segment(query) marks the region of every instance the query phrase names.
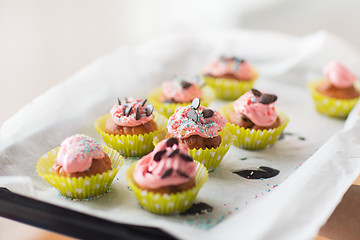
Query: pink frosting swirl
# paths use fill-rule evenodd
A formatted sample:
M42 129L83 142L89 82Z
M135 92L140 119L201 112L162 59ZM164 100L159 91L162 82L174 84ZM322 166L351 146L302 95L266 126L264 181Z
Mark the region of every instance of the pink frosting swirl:
M335 87L340 88L347 88L353 85L353 84L356 80L356 78L348 69L338 62L334 61L325 66L323 71L325 76Z
M162 87L163 93L166 98L167 99L171 99L179 103L185 103L190 102L195 98L202 98L202 92L200 88L196 83L192 83L188 81L186 81L182 78L176 78L178 79L174 79L167 81L165 81L162 85Z
M200 106L195 110L191 105L184 107L180 107L176 109L174 114L169 118L167 126L169 133L173 136L177 138L182 139L186 138L192 135L196 135L200 136L204 138L209 138L218 136L218 134L226 124L227 120L220 114L215 110L213 110ZM197 122L187 116L189 111L194 111L197 117ZM204 112L211 112L214 114L210 117L204 117Z
M267 104L260 103L260 97L254 95L252 91L248 91L233 103L234 110L235 112L244 114L247 117L255 124L261 126L269 126L276 122L277 116L278 118L275 108L274 102Z
M231 58L225 58L223 57L211 63L207 66L205 67L204 72L205 75L209 75L215 77L225 77L228 75L233 75L236 79L241 80L249 81L256 77L256 73L253 69L246 61L239 59L235 57Z
M59 151L55 160L67 173L83 172L89 169L92 163L92 159L100 159L104 157L104 153L102 148L100 144L94 139L85 135L77 134L66 138L61 144Z
M189 179L194 177L196 169L196 165L192 158L189 155L187 146L181 143L175 138L169 138L171 139L166 139L158 143L153 151L138 161L133 173L133 177L137 184L145 188L155 189L163 187L180 185L187 182Z
M112 116L114 123L121 126L132 127L140 125L150 121L153 119L153 114L147 114L151 105L146 106L142 106L144 101L140 99L128 98L126 102L121 103L121 105L117 104L116 103L110 111L110 112Z

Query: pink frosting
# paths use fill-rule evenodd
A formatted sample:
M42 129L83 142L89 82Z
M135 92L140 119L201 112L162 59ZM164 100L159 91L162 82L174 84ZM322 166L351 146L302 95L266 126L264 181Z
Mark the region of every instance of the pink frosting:
M174 137L170 139L166 139L157 144L153 151L139 160L133 172L133 176L136 183L145 188L155 189L162 187L180 185L187 182L189 179L194 177L196 169L196 165L189 155L187 146L181 143L177 142L171 146L166 145L168 141L174 141ZM157 153L157 161L153 159ZM158 152L164 151L162 155ZM170 154L174 152L171 156Z
M153 119L153 114L146 116L146 106L142 106L141 104L142 100L140 99L129 98L128 97L127 102L123 102L121 105L115 104L111 110L110 110L114 123L118 125L123 126L132 127L140 125L150 121ZM136 119L136 111L137 107L139 110L140 117L137 121ZM128 116L125 113L127 108L128 108L131 107L131 110Z
M168 99L172 99L179 103L185 103L190 102L195 98L202 98L202 92L199 86L195 83L187 82L186 80L187 83L191 83L191 86L185 88L180 84L185 81L182 79L172 79L174 80L166 81L162 84L162 88L164 96Z
M100 159L104 157L104 153L100 144L94 139L85 135L77 134L66 138L62 143L60 147L59 151L55 160L67 173L83 172L89 169L92 163L92 159Z
M195 111L197 115L198 119L196 122L194 120L187 117L187 113L194 107L190 106L180 107L176 109L174 114L169 118L167 126L169 133L173 136L177 138L182 139L186 138L192 135L196 135L200 136L204 138L209 138L218 136L218 131L219 133L228 121L220 114L216 110L212 110L214 113L212 117L205 118L203 115L203 111L208 108L201 106Z
M254 95L252 91L248 91L233 103L234 110L235 112L244 114L247 117L255 124L259 126L269 126L276 122L277 116L278 118L275 108L274 102L269 104L263 104L259 102L259 97Z
M356 80L356 78L348 69L338 62L334 61L330 63L324 68L324 74L325 76L335 87L340 88L347 88L353 85L353 84Z
M231 74L235 76L237 80L252 80L256 75L256 73L249 64L245 61L241 60L237 58L220 58L220 60L215 61L211 63L207 66L205 67L204 72L205 75L210 75L214 77L223 77L224 75Z

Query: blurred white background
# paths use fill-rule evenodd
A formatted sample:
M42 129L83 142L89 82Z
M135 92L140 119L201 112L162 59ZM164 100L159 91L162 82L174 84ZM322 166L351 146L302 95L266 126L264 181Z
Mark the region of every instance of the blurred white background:
M155 37L182 29L195 28L240 28L273 30L298 35L308 34L322 29L330 31L341 36L360 48L360 34L356 29L356 24L360 22L360 16L357 11L360 7L360 0L319 0L315 1L307 0L298 1L292 0L214 0L210 1L202 0L195 1L185 0L181 1L169 0L111 0L97 1L93 0L63 1L34 0L30 1L23 0L13 1L0 0L0 104L1 108L0 125L24 105L47 89L72 75L98 57L112 51L123 44L130 45L135 45Z

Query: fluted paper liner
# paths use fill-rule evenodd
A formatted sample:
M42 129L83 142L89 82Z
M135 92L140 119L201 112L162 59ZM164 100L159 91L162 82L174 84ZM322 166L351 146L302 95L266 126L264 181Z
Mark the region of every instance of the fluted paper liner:
M162 94L162 88L157 88L153 90L152 90L148 96L148 99L157 111L162 114L168 118L173 114L174 114L176 108L191 105L191 102L185 103L165 103L160 101L159 99L161 98ZM201 100L201 105L208 107L211 102L215 99L215 94L212 88L207 86L206 86L202 88L203 97Z
M204 76L204 80L208 85L214 89L217 98L225 100L234 100L238 98L245 93L253 88L254 82L256 81L257 77L251 80L247 81L239 81L231 79L223 78L217 78L206 76Z
M120 168L124 162L123 157L116 151L106 146L102 146L104 152L108 155L111 160L111 165L112 169L104 173L90 176L75 178L67 177L55 175L52 167L60 147L53 149L42 156L38 161L36 168L38 175L42 177L60 192L64 196L73 199L87 199L96 197L101 195L107 192L110 187L113 180Z
M316 90L316 86L322 81L321 80L310 82L307 84L315 104L316 110L320 113L333 117L346 118L356 104L360 98L359 97L352 99L340 99L329 97L320 93Z
M232 135L228 130L224 129L223 130L219 132L219 134L222 138L220 146L216 148L206 149L189 149L189 154L194 160L199 162L203 164L208 170L209 171L214 171L219 165L228 151L231 145L233 140L233 136ZM157 136L154 139L154 145L161 141L165 137Z
M138 200L139 204L148 211L152 213L166 215L174 214L183 212L190 208L198 193L201 188L208 178L208 173L206 168L200 163L196 161L196 169L195 178L196 186L190 189L176 193L167 194L155 193L147 190L143 190L138 186L133 177L133 173L136 163L132 164L127 171L126 178L129 185Z
M288 124L289 120L288 116L284 113L277 109L277 113L280 119L280 126L276 128L267 130L253 130L242 127L237 126L229 122L226 124L226 129L232 133L234 138L233 141L233 145L242 148L246 149L251 150L263 149L269 147L275 143ZM222 107L219 112L229 121L229 115L233 108L233 103L229 103Z
M157 130L153 132L143 134L133 135L117 135L109 134L105 132L105 126L107 119L111 117L110 113L97 119L95 123L95 127L97 131L101 134L105 143L109 146L116 150L122 155L128 157L140 157L145 155L152 151L154 147L153 142L154 136L165 135L165 127L167 123L167 119L163 116L154 112L154 120L157 124Z

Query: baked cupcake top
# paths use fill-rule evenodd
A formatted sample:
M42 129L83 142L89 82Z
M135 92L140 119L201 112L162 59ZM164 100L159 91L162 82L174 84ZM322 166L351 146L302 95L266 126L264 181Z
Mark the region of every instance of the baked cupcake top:
M275 123L278 116L277 115L274 102L277 100L277 96L271 94L263 93L255 89L253 89L244 94L238 99L233 103L234 112L244 114L248 118L255 124L261 126L267 126L271 125Z
M88 136L82 134L78 134L66 138L61 144L59 151L55 160L56 163L61 166L68 173L83 172L89 169L92 163L92 159L99 159L104 158L104 153L102 148L100 144L94 139Z
M169 133L173 136L177 138L182 139L186 138L192 135L196 135L200 136L204 138L209 138L213 137L218 136L218 132L220 132L227 122L225 118L215 110L209 109L211 108L206 108L200 105L200 100L197 98L193 100L191 105L184 107L180 107L176 109L174 114L169 118L167 126Z
M344 66L338 62L337 61L333 61L324 67L323 71L326 78L326 79L330 81L332 85L339 89L348 88L352 86L356 80L356 77Z
M141 125L152 120L154 115L152 114L154 109L152 105L145 106L147 99L141 100L143 99L125 98L125 101L122 102L119 98L117 105L116 103L110 111L114 123L120 126L132 127Z
M210 76L218 78L228 78L238 80L248 81L253 79L255 78L257 74L255 70L244 60L236 57L227 58L225 57L221 57L220 59L213 62L206 66L204 70L204 74Z
M196 165L193 159L189 155L187 146L181 143L175 138L169 138L158 143L153 151L138 161L133 173L133 177L137 184L145 188L157 189L158 188L168 186L176 186L185 183L195 176Z
M165 97L165 100L169 100L178 103L183 103L190 102L195 98L202 98L202 91L198 85L197 83L190 81L187 80L183 77L174 76L171 80L165 81L162 85L162 90Z

